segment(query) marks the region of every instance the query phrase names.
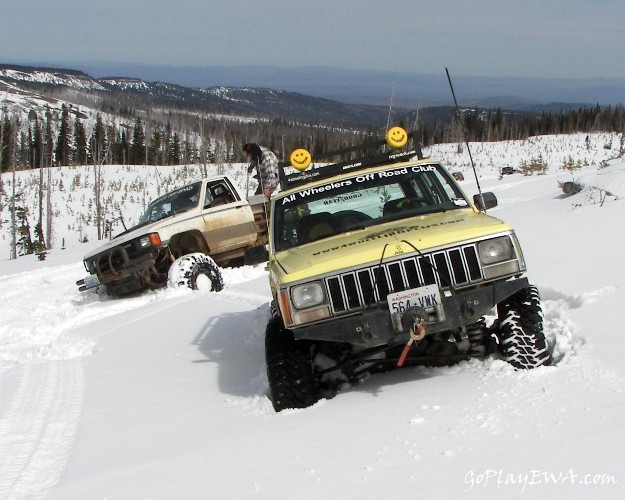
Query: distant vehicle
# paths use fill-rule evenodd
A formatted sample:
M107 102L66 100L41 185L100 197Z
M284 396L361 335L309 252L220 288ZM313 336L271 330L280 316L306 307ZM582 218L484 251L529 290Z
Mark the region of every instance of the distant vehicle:
M264 246L267 241L267 219L262 194L246 199L229 174L203 179L168 193L151 202L138 224L84 257L84 266L90 274L76 283L81 291L104 285L109 296L121 296L144 289L154 289L167 286L168 281L177 286L185 285L193 289L198 289L198 282L208 278L211 290L218 291L224 286L218 266L258 263L266 258Z
M464 179L464 177L463 173L458 171L459 172L453 172L452 175L454 178L455 179L459 181L463 181Z
M511 175L515 173L515 169L512 167L508 167L510 166L501 168L501 172L500 170L501 175Z

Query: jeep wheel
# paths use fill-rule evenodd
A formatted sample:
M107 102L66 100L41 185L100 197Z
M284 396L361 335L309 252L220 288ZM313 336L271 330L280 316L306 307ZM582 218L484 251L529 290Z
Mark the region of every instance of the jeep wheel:
M499 319L499 329L501 344L501 350L505 360L516 368L521 369L529 369L548 364L550 360L548 345L543 330L543 315L538 290L533 285L517 292L497 306Z
M181 287L185 286L194 290L207 291L221 291L223 288L223 279L219 268L212 258L205 254L201 253L192 253L181 257L172 264L168 272L168 282L171 287Z
M289 408L307 408L319 400L320 394L314 371L310 350L310 344L305 341L296 341L292 333L284 328L280 318L276 317L270 320L266 328L265 349L267 373L272 403L276 412Z

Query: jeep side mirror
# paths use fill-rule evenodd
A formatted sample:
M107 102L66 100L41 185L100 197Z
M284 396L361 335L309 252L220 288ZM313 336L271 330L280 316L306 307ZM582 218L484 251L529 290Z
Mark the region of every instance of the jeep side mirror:
M494 193L490 192L485 193L477 194L473 196L474 203L480 211L484 211L496 207L498 204L497 199Z

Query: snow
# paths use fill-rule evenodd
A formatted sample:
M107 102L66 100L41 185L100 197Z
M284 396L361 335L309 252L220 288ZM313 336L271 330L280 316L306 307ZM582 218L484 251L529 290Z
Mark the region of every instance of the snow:
M617 159L604 163L616 151L604 149L603 138L593 137L601 147L588 151L582 135L534 138L534 145L550 165L546 176L498 176L498 168L527 158L525 144L492 143L473 153L480 165L481 189L495 191L500 205L489 213L512 223L523 246L530 280L541 292L548 338L553 348L555 364L529 371L516 371L500 359L471 360L446 368L409 368L372 376L309 408L275 413L269 400L264 361L264 327L270 315L268 279L263 265L224 270L225 289L218 293L166 289L117 300L95 293L79 293L74 282L84 275L81 257L97 245L91 225L81 228L91 241L80 244L75 231L61 231L75 221L83 191L66 189L56 223L57 237L66 237L66 250L54 249L43 262L31 255L8 261L8 246L2 246L0 265L0 498L303 498L424 498L579 497L624 498L625 492L623 361L625 342L618 323L625 297L623 198L625 194L625 160ZM105 170L106 181L128 183L158 177L144 167L111 167ZM455 146L439 147L435 154L465 173L464 190L474 195L477 183L469 177L465 155L455 155ZM575 160L593 156L588 165L571 174L560 169L563 150ZM574 179L585 187L580 193L566 198L557 183ZM186 182L197 174L169 168L161 177L171 176L171 185ZM82 169L55 169L67 188ZM124 214L139 211L142 196L135 193L133 204L127 194ZM147 182L146 193L156 195L156 183ZM601 189L616 196L598 197Z

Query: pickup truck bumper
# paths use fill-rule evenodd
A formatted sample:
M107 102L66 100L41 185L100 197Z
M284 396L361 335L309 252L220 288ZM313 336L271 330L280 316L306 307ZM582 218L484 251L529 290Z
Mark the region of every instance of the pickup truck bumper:
M364 347L374 347L408 340L409 332L394 320L385 304L378 304L352 315L332 318L315 324L292 328L295 339L305 339L347 343ZM442 305L443 313L440 319L425 324L426 334L454 330L474 323L495 306L518 291L530 286L526 277L513 280L483 285L478 288L458 292L452 295L442 295Z
M97 277L100 284L105 285L109 294L120 296L148 287L156 287L160 284L153 281L152 271L155 267L156 259L151 251L138 255L129 255L125 248L120 246L92 257L85 263L85 267ZM87 279L77 281L81 291L91 286L84 287L87 283L96 281Z

